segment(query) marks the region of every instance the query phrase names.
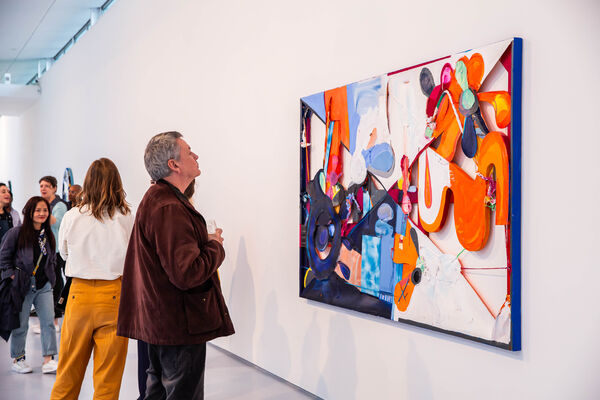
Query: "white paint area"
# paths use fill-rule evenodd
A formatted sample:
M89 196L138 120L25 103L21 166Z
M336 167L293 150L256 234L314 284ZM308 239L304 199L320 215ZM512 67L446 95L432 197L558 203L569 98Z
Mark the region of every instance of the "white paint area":
M494 326L495 320L469 284L460 273L461 266L455 255L441 252L435 244L425 235L417 229L420 253L424 263L423 278L421 282L415 286L409 306L404 313L394 308L394 319L402 318L432 325L441 328L491 340Z
M390 129L392 138L392 144L396 152L396 162L398 166L403 155L406 155L411 163L424 146L432 139L425 137L426 125L425 111L426 109L427 97L423 94L420 88L419 76L422 68L413 68L413 69L390 76L389 81L388 112ZM399 176L402 176L401 169L398 170Z

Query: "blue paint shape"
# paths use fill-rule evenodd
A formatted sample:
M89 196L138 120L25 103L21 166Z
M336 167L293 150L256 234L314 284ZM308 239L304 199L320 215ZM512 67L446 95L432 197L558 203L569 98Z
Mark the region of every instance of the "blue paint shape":
M404 235L406 230L407 215L404 214L402 210L400 205L397 205L396 223L395 228L395 232L399 234Z
M389 143L379 143L368 149L361 152L365 160L367 169L374 174L387 177L392 171L395 163L393 151Z
M394 217L394 213L392 208L389 204L385 203L382 203L380 207L377 210L377 215L380 220L386 221L390 221Z
M357 129L360 122L360 117L370 108L378 107L378 101L379 93L382 89L381 78L377 77L364 81L351 84L346 86L348 110L349 130L349 137L350 153L354 154L356 147L356 141Z
M380 249L381 239L378 237L363 235L362 240L361 275L361 291L374 296L378 296L379 289L380 271L379 267L380 263Z
M350 272L351 274L349 267L348 267L343 263L340 261L338 261L338 264L342 273L344 277L344 278L348 280L350 277Z
M393 296L395 273L395 267L392 258L392 252L394 241L393 231L390 226L389 233L381 238L380 251L380 273L379 286L380 294L385 293ZM380 295L380 298L384 299Z
M380 220L378 220L375 225L375 232L377 236L384 236L393 235L393 229L389 224L384 221Z
M477 136L475 130L474 122L472 116L470 115L465 118L464 127L461 144L462 149L465 155L469 158L473 158L477 152L478 145L477 140Z
M370 197L369 192L364 190L363 193L363 217L367 215L367 214L371 209L372 208L371 201Z
M326 116L325 105L324 92L320 92L312 95L301 98L301 101L305 103L325 124L326 121Z
M394 279L393 277L394 286L395 288L396 283L400 282L402 280L403 270L403 264L394 263Z
M334 236L335 232L335 226L332 224L331 223L328 227L329 236L332 237Z

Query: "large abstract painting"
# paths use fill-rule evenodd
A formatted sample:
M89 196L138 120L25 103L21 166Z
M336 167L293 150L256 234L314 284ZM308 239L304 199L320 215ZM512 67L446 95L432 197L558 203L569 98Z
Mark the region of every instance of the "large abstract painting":
M460 336L510 350L521 350L520 275L520 144L522 39L515 38L420 64L301 98L300 297Z

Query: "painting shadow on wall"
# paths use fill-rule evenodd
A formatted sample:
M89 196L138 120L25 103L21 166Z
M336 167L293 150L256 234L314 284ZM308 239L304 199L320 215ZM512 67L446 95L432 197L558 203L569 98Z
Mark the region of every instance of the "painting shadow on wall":
M258 359L260 366L270 371L277 371L277 375L285 379L287 378L290 371L291 361L289 339L285 330L279 319L279 315L277 295L275 291L271 291L266 298L265 304L263 330L260 337Z
M254 359L254 337L256 326L256 312L255 289L254 281L251 269L249 265L246 245L244 237L240 237L237 255L236 268L233 274L229 299L228 304L237 334L230 337L231 351L242 356L250 360Z
M356 399L356 382L358 378L356 354L357 346L354 334L346 316L340 315L336 315L331 318L327 343L328 355L318 385L318 393L325 398ZM328 377L327 382L322 377ZM328 385L333 389L328 390Z
M447 341L498 355L516 360L525 360L524 351L516 352L507 352L500 348L495 347L479 342L457 336L448 336L445 332L433 330L428 327L422 327L410 322L408 322L400 327L402 330L410 333L414 333L431 337L440 340L441 346ZM398 324L396 321L383 319L377 316L371 315L348 309L342 309L334 308L336 312L342 315L368 320L375 324L380 324L398 328ZM308 300L307 303L311 306L327 310L332 310L332 306L318 302L319 301ZM399 340L407 339L406 333L399 333Z
M300 381L302 387L315 387L319 381L321 374L318 367L319 363L319 357L322 351L321 336L322 328L317 322L316 313L313 313L312 320L307 328L301 354L302 360L302 374Z

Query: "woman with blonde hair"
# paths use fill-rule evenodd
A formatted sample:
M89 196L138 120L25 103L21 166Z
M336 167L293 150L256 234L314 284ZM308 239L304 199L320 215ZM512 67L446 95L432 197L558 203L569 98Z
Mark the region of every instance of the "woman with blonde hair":
M116 335L117 316L120 298L121 280L126 252L133 225L133 217L125 200L126 196L118 169L112 161L104 157L93 162L87 172L84 182L81 202L65 214L59 232L59 254L66 259L66 276L72 277L62 329L57 376L50 399L77 399L91 353L94 353L93 381L94 385L94 399L118 399L121 381L126 359L128 339Z

